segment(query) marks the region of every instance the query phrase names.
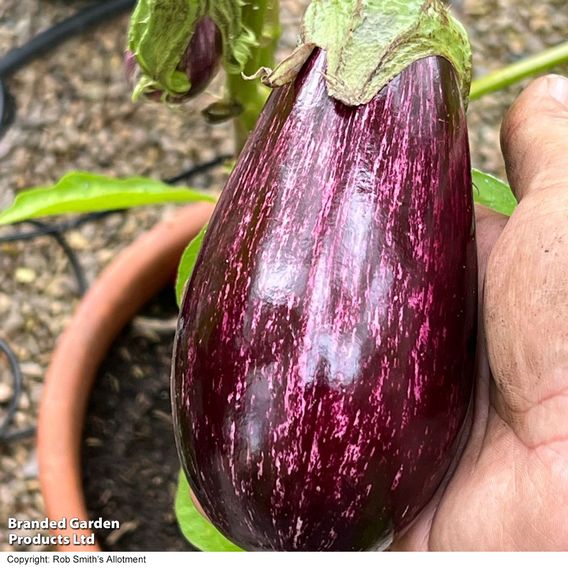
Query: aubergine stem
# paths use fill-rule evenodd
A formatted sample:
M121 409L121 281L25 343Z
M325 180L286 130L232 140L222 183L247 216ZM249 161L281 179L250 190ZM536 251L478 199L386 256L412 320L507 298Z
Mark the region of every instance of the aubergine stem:
M254 33L259 40L259 46L255 48L243 71L244 75L253 75L261 65L270 66L274 65L274 54L279 33L278 16L279 9L277 0L254 0L243 8L243 24ZM229 74L227 80L227 88L229 92L230 99L242 107L243 111L235 120L235 137L237 154L242 149L266 101L269 91L258 81L245 80L240 74Z
M469 99L474 100L478 99L485 95L505 88L525 79L550 70L556 66L568 63L568 42L565 42L496 71L472 82L471 92Z

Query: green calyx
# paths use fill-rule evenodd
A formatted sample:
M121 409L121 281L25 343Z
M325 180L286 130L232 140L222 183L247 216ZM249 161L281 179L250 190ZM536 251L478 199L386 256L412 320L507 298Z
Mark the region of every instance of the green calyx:
M436 55L446 58L453 66L459 79L464 102L468 98L472 72L470 43L465 29L449 12L441 0L312 0L305 15L301 35L303 45L277 68L265 76L264 81L271 86L278 86L289 81L315 46L326 50L328 64L326 76L329 95L350 106L366 104L385 86L413 62L426 57Z
M229 74L241 74L253 48L257 42L254 33L247 29L242 22L243 0L139 0L131 17L128 44L143 72L134 92L134 99L146 92L157 91L163 92L165 97L179 97L189 92L191 85L187 75L177 69L191 40L198 20L207 15L215 22L222 36L223 48L223 65Z

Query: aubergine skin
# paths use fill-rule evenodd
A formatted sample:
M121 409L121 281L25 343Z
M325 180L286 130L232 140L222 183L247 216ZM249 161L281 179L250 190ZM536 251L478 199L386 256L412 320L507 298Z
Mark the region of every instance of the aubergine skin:
M204 91L219 70L223 48L221 32L215 22L210 17L206 16L200 19L196 26L195 32L183 57L179 67L180 70L185 70L187 76L191 84L191 88L185 97L193 97Z
M388 547L394 532L406 528L437 490L454 458L467 425L473 382L476 328L477 269L469 151L464 110L454 71L445 59L433 56L413 63L364 107L348 107L328 97L324 78L326 53L316 50L294 82L273 92L219 200L185 294L178 327L172 377L172 393L176 438L184 471L207 516L224 535L246 550L372 550Z

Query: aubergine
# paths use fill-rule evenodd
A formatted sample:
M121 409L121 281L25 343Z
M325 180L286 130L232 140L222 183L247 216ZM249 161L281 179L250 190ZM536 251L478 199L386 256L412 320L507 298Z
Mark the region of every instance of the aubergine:
M204 16L196 24L195 30L176 69L185 74L190 83L190 88L186 93L177 95L168 94L167 100L171 103L179 103L195 97L205 90L220 69L223 50L222 35L216 23L209 16ZM124 67L127 80L133 89L139 80L140 70L135 54L129 50L125 54ZM163 94L159 89L145 91L145 97L158 103L162 100Z
M347 106L330 97L326 90L326 52L316 49L293 81L272 94L218 202L182 302L174 355L172 393L176 438L184 472L207 516L227 538L247 550L322 551L378 550L388 546L395 532L404 530L431 499L451 466L467 424L472 391L476 340L477 265L468 137L462 96L453 66L443 57L431 56L414 61L364 106Z

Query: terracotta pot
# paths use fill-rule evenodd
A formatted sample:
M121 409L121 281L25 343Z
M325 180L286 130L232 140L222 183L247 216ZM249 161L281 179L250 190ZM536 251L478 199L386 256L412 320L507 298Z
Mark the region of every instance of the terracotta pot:
M79 305L71 321L58 341L46 377L40 406L38 426L38 447L39 477L47 515L51 520L72 519L88 520L83 488L80 458L82 435L88 399L99 367L116 337L122 329L138 312L141 308L165 286L175 272L182 253L188 243L208 220L213 210L213 205L206 203L186 207L178 211L174 217L160 223L119 254L90 289ZM97 544L87 545L74 544L74 537L89 536L92 532L66 528L52 533L70 538L71 544L56 546L60 551L86 551L101 550Z

